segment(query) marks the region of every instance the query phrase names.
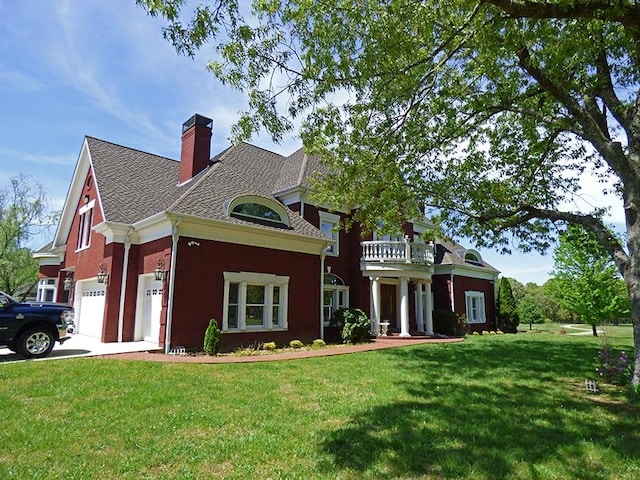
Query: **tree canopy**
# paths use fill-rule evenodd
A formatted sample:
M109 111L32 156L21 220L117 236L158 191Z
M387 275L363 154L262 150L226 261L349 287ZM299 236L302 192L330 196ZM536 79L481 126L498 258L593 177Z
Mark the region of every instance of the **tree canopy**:
M640 386L640 224L637 216L640 199L640 69L640 6L634 1L584 1L439 0L428 2L409 0L356 1L352 0L254 0L249 13L234 0L220 0L196 7L185 23L185 0L137 0L153 15L163 15L169 22L164 34L181 53L191 55L211 40L217 51L207 67L223 82L247 93L248 107L233 130L238 140L264 128L277 140L294 128L295 121L302 120L301 136L309 153L321 154L328 171L314 188L317 199L330 207L359 206L354 219L372 230L380 222L394 226L427 208L437 225L451 234L471 237L479 247L493 247L505 252L513 248L546 250L558 230L568 223L582 224L592 231L624 277L631 294L636 355L633 383ZM608 232L599 205L575 207L585 171L614 183L606 192L618 196L626 217L626 245Z
M50 222L46 209L46 196L43 188L40 184L34 183L26 176L22 175L9 179L6 185L0 188L0 290L11 295L18 294L26 294L28 290L37 280L38 267L27 244L28 240L41 228Z
M555 296L559 298L564 307L583 321L593 326L593 334L597 336L596 326L603 321L612 320L628 316L629 312L629 296L620 279L615 264L599 243L592 232L579 225L571 225L560 235L558 244L554 253L554 277L558 280L555 284Z

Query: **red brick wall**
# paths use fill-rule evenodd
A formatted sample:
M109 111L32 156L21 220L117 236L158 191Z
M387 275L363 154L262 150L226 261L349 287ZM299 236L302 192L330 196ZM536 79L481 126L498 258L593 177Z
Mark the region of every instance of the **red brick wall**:
M320 336L320 256L311 255L181 237L179 243L176 269L171 341L172 346L180 346L201 348L205 331L210 319L214 318L222 325L224 280L223 272L239 272L266 273L290 277L288 296L288 332L276 332L225 333L222 338L222 348L231 349L237 346L270 341L282 343L295 339L308 343ZM190 240L195 240L196 244L188 245Z
M466 314L466 304L465 291L476 291L484 293L485 301L485 315L488 323L480 324L470 324L469 327L470 332L495 328L495 299L494 284L492 281L455 275L453 279L455 311L460 314ZM450 292L451 286L451 280L450 275L435 275L433 279L434 305L434 309L439 310L451 310Z

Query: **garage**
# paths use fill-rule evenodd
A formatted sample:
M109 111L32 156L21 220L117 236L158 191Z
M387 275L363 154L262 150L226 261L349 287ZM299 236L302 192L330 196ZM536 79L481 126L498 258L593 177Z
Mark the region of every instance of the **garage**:
M105 302L105 285L94 280L78 282L78 290L76 296L76 302L75 309L76 313L75 320L78 333L84 335L98 338L102 337Z
M137 320L136 339L158 344L159 343L160 323L162 309L163 287L163 283L155 280L153 276L144 275L140 277L138 297L138 309L139 315Z

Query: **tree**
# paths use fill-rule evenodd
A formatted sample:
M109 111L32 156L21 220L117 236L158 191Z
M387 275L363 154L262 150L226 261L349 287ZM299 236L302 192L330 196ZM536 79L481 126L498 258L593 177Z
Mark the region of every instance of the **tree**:
M514 278L505 277L509 282L515 303L518 304L524 299L527 294L527 290L523 284Z
M627 315L629 311L629 297L627 291L620 291L620 281L617 269L612 259L602 247L593 233L579 225L570 225L559 237L559 241L554 254L554 277L558 279L556 286L556 295L567 310L573 313L584 322L592 325L593 335L597 337L597 325L604 320L612 320Z
M17 294L25 296L32 285L37 281L38 265L33 258L31 250L26 246L27 242L44 227L51 223L51 219L46 210L46 196L43 188L40 184L34 183L26 176L21 175L10 179L6 185L0 189L0 290L11 295Z
M516 333L520 321L517 306L512 291L510 282L508 278L502 277L499 282L498 293L496 303L496 314L499 329L507 333Z
M529 324L529 330L532 330L532 324L539 324L544 323L544 312L542 307L538 303L534 297L530 296L524 298L518 306L518 313L521 322Z
M333 208L358 205L354 220L373 230L380 220L391 227L416 216L423 206L435 208L434 220L449 233L473 238L480 247L545 251L550 246L558 227L579 223L593 232L624 278L631 297L635 352L633 386L640 387L640 128L640 4L626 0L615 1L449 0L418 2L413 0L351 1L254 0L250 14L239 8L237 0L222 0L197 8L190 23L182 23L185 0L137 0L152 15L163 15L169 22L164 34L182 54L192 55L208 41L215 41L217 57L207 66L221 81L247 93L249 105L232 132L240 140L263 128L277 141L302 118L301 136L308 151L322 156L328 170L314 186L317 200ZM626 246L607 230L598 205L577 207L581 175L588 171L613 184L602 188L620 198L626 220Z

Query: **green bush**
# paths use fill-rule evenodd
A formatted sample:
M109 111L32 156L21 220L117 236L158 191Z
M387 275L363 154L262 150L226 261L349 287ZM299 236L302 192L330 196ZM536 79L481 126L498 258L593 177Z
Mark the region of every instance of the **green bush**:
M220 330L215 319L212 318L205 332L204 341L204 352L209 355L215 355L218 353L220 342Z
M370 335L370 320L362 310L357 308L347 308L339 310L340 314L339 317L343 320L342 335L342 339L344 343L360 343L366 341Z
M314 339L312 343L312 347L317 348L325 347L326 346L326 342L324 340L320 339Z
M298 349L304 347L304 343L299 340L292 340L288 343L291 348Z
M450 336L455 336L459 318L457 313L445 310L433 310L433 320L434 332L438 334Z
M274 342L265 342L262 346L263 350L265 350L272 351L276 349L276 343Z

